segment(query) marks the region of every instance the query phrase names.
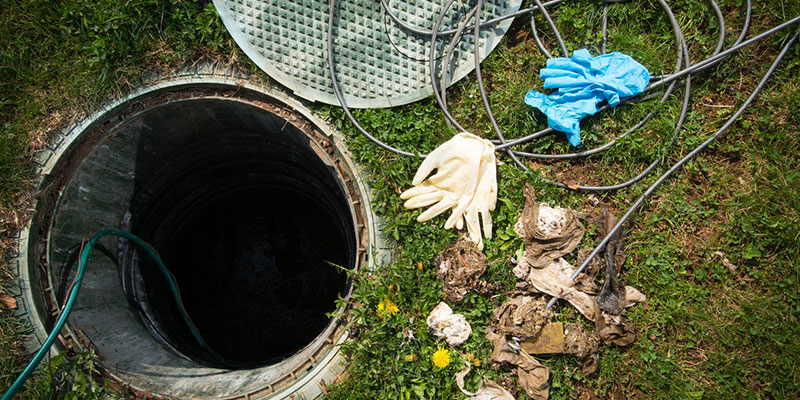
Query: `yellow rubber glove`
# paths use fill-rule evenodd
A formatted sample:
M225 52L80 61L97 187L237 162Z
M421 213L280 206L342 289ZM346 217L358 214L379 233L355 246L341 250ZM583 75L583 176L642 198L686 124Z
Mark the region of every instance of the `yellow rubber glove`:
M478 220L478 214L482 215L484 232L487 237L491 237L491 216L489 212L495 209L497 191L494 146L491 142L466 132L461 132L438 147L426 157L412 180L414 187L403 192L400 197L405 200L404 206L411 209L434 205L419 215L417 221L424 222L450 209L454 210L444 225L445 229L455 228L463 229L465 216L471 240L483 248L482 237ZM429 177L435 168L436 173Z

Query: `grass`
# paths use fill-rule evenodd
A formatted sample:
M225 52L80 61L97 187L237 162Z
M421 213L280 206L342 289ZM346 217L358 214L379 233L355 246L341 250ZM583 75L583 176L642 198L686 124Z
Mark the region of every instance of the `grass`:
M800 162L797 158L800 92L800 46L795 46L755 103L729 131L664 184L626 226L628 256L621 278L646 293L649 302L632 308L629 315L637 331L637 339L629 348L603 347L597 374L583 377L573 357L557 355L540 359L551 370L551 398L800 398L800 216ZM0 251L8 249L11 234L25 223L31 199L30 159L52 133L107 99L128 89L148 73L170 71L205 58L217 59L251 71L256 68L237 50L208 2L106 1L99 3L15 1L0 10L0 174ZM490 365L491 350L482 333L500 299L472 293L453 309L469 319L474 332L469 341L451 352L451 365L441 370L431 364L432 353L447 344L426 333L425 316L442 298L432 261L456 235L440 228L441 218L420 225L414 221L419 212L404 210L396 191L407 188L419 162L382 151L357 134L337 107L315 106L314 110L348 135L350 150L368 172L376 209L386 220L386 235L395 241L395 263L355 277L354 300L357 305L349 317L355 339L342 346L351 361L346 378L330 389L330 399L458 398L453 376L470 356L482 361L467 378L467 388L475 389L481 376L514 383L510 373ZM521 172L505 155L500 155L498 208L493 214L495 238L485 243L490 263L484 278L514 287L511 261L523 244L512 229L522 205L522 185L532 183L541 199L589 212L594 209L587 195L553 189L534 178L535 174L593 184L609 184L630 178L661 153L676 123L683 92L679 90L664 104L651 122L602 155L575 162L536 162L532 173ZM746 49L693 82L691 109L677 145L667 156L672 163L716 130L746 98L789 34L788 30ZM525 92L540 85L536 72L544 64L524 21L516 21L512 31L481 66L499 125L513 138L543 127L543 117L520 102ZM656 74L674 68L671 30L656 1L609 7L610 49L632 54ZM386 110L359 110L354 113L367 130L397 147L428 152L452 135L434 101L427 99L407 106ZM550 10L570 49L598 49L601 6L590 1L573 1ZM77 372L64 390L64 373L43 373L27 387L29 398L98 395L107 389L88 378L93 358L81 355L52 368ZM713 52L718 26L706 1L693 0L671 4L687 36L692 59L700 60ZM582 126L585 146L593 147L622 132L657 105L652 101L620 108L589 118ZM448 91L453 114L470 131L492 136L474 79L470 76ZM13 320L5 309L0 320L0 387L7 387L25 361ZM789 1L754 5L752 32L759 32L800 13L800 5ZM596 196L619 216L655 177L628 189ZM728 45L737 37L743 18L743 2L735 0L720 2L728 27ZM556 135L531 144L526 150L537 152L569 151L568 143ZM380 317L376 307L388 297L400 311ZM576 321L562 306L557 319ZM555 49L553 37L543 32L548 48ZM414 340L402 335L405 328L414 332ZM721 263L724 255L736 269Z

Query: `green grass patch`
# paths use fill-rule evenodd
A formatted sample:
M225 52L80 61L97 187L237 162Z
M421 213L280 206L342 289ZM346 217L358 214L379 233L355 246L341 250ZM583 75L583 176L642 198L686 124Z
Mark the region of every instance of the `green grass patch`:
M584 377L572 356L548 356L540 360L551 369L551 398L797 398L800 394L800 207L797 127L800 123L800 45L794 47L759 99L721 139L666 182L626 226L628 256L621 279L645 292L649 301L629 310L638 339L628 348L603 347L597 374ZM46 143L51 132L136 84L148 73L172 70L202 59L218 59L255 71L230 38L209 2L138 0L92 3L15 0L0 9L0 177L0 203L4 244L17 225L8 216L22 212L32 179L29 164L34 153ZM419 160L382 151L356 132L338 107L315 105L314 110L348 135L348 147L367 172L376 210L386 221L385 235L395 242L395 263L354 276L354 309L348 316L352 339L341 345L350 362L346 379L329 389L331 399L460 399L453 376L469 358L481 360L466 379L468 388L475 389L482 376L513 385L513 372L490 365L491 348L482 333L502 298L471 294L453 310L465 315L474 329L469 341L451 352L451 364L442 370L432 365L432 354L447 344L426 332L425 317L442 298L432 261L457 234L441 229L442 217L420 225L415 219L422 210L405 210L397 192L409 188ZM516 280L511 271L522 242L512 230L523 204L522 186L533 184L541 201L591 211L587 195L554 189L536 178L578 179L591 184L612 184L629 179L662 154L672 163L715 131L745 99L791 32L787 31L742 51L693 81L692 103L676 147L668 148L684 95L680 86L663 105L654 100L620 107L587 119L581 126L585 148L595 147L624 132L656 106L659 111L647 125L601 155L573 162L536 161L533 172L524 172L500 152L498 206L493 214L494 238L485 242L489 265L484 278L512 290ZM541 88L538 72L545 60L535 46L526 17L482 64L485 84L498 122L508 138L522 137L545 127L544 117L521 102L526 91ZM628 2L609 7L609 50L629 53L657 74L674 71L676 50L670 25L657 1ZM453 135L433 99L391 109L353 111L360 123L382 140L407 151L429 152ZM108 393L107 384L91 379L94 362L91 354L54 360L20 398L83 397ZM549 9L569 48L599 52L602 5L592 1L572 1ZM671 4L688 40L692 60L701 60L713 52L719 27L707 1L693 0ZM452 113L467 129L491 138L493 134L474 77L469 76L447 91ZM25 362L13 318L5 310L0 321L0 387L7 387ZM768 2L754 5L751 33L759 32L800 13L800 3ZM595 195L620 216L656 177L652 176L630 189ZM743 21L744 1L735 0L720 2L727 24L727 46L734 42ZM571 152L562 135L552 135L519 148L533 152ZM559 52L543 18L536 18L548 49ZM388 299L398 306L397 313L382 313L378 307ZM562 304L557 319L576 320ZM718 252L736 268L727 267Z

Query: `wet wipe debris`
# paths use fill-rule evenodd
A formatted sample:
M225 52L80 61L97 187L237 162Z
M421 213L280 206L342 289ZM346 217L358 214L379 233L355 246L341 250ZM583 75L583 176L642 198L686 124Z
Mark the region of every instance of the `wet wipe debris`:
M593 296L579 290L571 277L574 272L575 268L563 259L563 258L559 258L540 268L529 268L521 261L514 270L515 275L520 279L528 281L536 290L552 296L565 299L578 309L582 314L591 320L594 320L594 311L595 305L593 300Z
M483 385L475 392L470 392L465 389L464 380L465 376L470 372L471 368L468 362L465 368L463 369L455 375L457 386L465 395L469 396L466 400L515 400L515 398L505 389L494 381L484 378L483 381Z
M515 368L519 385L531 399L543 400L549 397L549 369L533 358L532 354L573 354L576 358L585 377L595 372L598 365L598 349L600 344L626 346L635 341L635 332L624 314L627 307L647 299L639 290L619 282L619 272L625 261L624 233L621 229L612 237L599 256L590 263L585 273L579 273L573 281L576 268L564 258L575 251L583 238L585 230L581 220L596 223L600 239L616 225L617 219L605 207L597 216L589 217L571 210L538 202L533 188L527 184L524 189L525 205L514 228L525 243L524 253L512 271L520 280L515 291L505 294L506 301L494 310L492 320L485 332L487 340L493 345L492 361L497 365ZM486 269L487 258L474 243L462 235L457 241L446 248L436 260L437 274L442 283L444 299L451 302L460 302L472 289L484 293L498 289L480 279ZM450 346L456 346L467 340L472 330L463 315L453 313L448 305L442 301L427 318L429 330L438 337L444 338ZM546 308L546 298L542 293L566 300L584 317L595 324L595 332L587 331L580 320L567 323L551 321L555 314ZM495 381L484 379L482 387L475 393L465 391L463 381L470 370L469 365L455 376L459 389L473 400L506 400L515 398ZM578 249L577 260L582 263L593 249ZM597 279L602 279L602 286L598 286Z
M605 247L605 262L606 272L603 287L598 295L597 302L598 307L604 311L614 314L620 314L626 306L626 289L621 283L618 278L619 269L624 261L625 257L623 242L623 232L620 228L611 238ZM598 226L604 234L611 231L618 221L607 208L602 208L599 218Z
M576 269L562 258L558 258L543 268L520 268L519 264L514 270L515 275L520 279L526 280L534 288L539 291L568 301L583 315L591 321L595 321L595 312L597 296L591 293L596 293L597 286L580 274L574 282L571 278ZM622 301L623 309L636 303L645 301L645 297L635 288L625 285L620 294ZM582 291L581 289L587 289L589 293Z
M537 202L534 190L529 184L522 190L525 197L525 206L515 227L516 232L526 241L525 251L514 270L515 275L520 279L526 281L538 291L567 300L589 320L595 321L595 309L598 305L598 297L602 300L599 304L601 309L618 315L627 307L637 302L644 301L644 296L637 290L631 287L622 285L618 280L615 266L624 263L623 234L621 230L615 235L606 247L605 259L607 272L603 288L599 293L592 277L582 273L572 280L575 268L561 257L575 250L582 238L584 230L578 218L578 214L572 210L548 208L546 215L551 215L544 222L539 219L541 205ZM608 232L616 224L616 220L606 208L596 219L600 232Z
M516 291L508 294L505 302L494 310L492 322L486 330L486 337L494 346L492 361L497 364L515 366L520 385L532 399L547 399L549 370L533 358L530 354L573 354L579 362L582 373L588 376L596 371L598 364L598 349L600 344L626 346L635 341L635 333L630 322L624 316L625 309L636 303L646 301L645 296L635 288L623 285L619 280L619 270L625 262L623 230L613 236L599 257L591 262L585 273L578 274L575 280L570 279L577 269L563 258L575 250L584 236L584 228L579 219L589 220L596 224L601 238L615 226L618 220L605 208L596 217L588 218L574 211L537 202L533 187L525 185L525 206L514 229L525 240L525 251L512 272L523 282L517 284ZM554 314L546 309L545 298L539 292L567 300L587 319L595 323L594 333L586 330L580 320L566 324L552 321ZM576 257L584 261L592 249L581 249ZM602 278L603 285L598 287L597 278Z
M486 337L494 346L493 354L491 359L495 363L503 365L511 365L517 367L516 371L518 376L519 384L530 398L536 400L546 400L549 396L549 385L548 383L550 372L548 368L540 363L529 354L521 350L516 344L513 348L505 334L499 334L490 327L487 328Z
M539 204L536 199L535 190L530 185L526 185L523 190L525 205L518 221L514 227L514 231L525 241L525 250L520 264L524 267L543 268L554 260L571 252L579 245L584 233L584 228L578 219L578 215L574 211L557 207L551 207L545 203Z
M492 361L499 364L509 364L517 367L517 372L519 383L529 396L534 399L547 399L549 392L548 380L549 376L549 369L541 364L526 352L520 350L518 343L522 339L533 339L541 336L542 331L553 315L546 307L545 299L536 297L515 293L510 296L504 304L493 311L494 317L486 332L487 339L494 345ZM516 343L513 348L509 341Z
M586 376L590 375L596 371L598 364L598 353L599 341L597 337L584 330L582 323L578 321L567 325L564 330L564 353L571 354L579 361L582 373Z
M444 299L452 303L461 302L471 289L486 294L498 290L500 284L489 284L480 279L486 269L487 257L479 250L477 245L462 233L456 241L447 247L436 259L436 273L442 284Z
M440 302L431 312L427 318L426 322L429 329L436 337L443 338L452 347L458 346L467 340L472 332L471 327L464 316L460 314L454 314L451 308L445 302Z
M523 339L534 338L538 336L545 325L550 321L552 314L546 307L546 303L544 299L520 294L513 294L508 298L506 302L493 311L494 316L491 327L495 333L502 335L515 337L519 339Z

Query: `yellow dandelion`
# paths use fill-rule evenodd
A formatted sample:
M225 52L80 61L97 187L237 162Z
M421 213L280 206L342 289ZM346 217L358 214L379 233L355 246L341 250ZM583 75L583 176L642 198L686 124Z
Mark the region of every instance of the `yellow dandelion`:
M422 270L423 268L423 264L421 261L417 263L417 268L418 270Z
M440 348L432 355L432 360L435 366L442 369L448 366L450 362L450 355L448 350Z

